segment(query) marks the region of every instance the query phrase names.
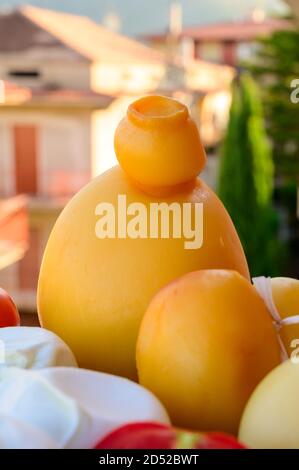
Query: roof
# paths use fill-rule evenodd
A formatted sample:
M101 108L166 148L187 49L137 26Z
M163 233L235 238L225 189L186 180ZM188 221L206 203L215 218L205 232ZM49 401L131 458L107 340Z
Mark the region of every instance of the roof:
M208 25L200 27L194 27L186 28L183 32L184 37L192 37L199 40L206 41L245 41L254 40L260 36L266 36L277 30L289 29L291 27L291 23L285 20L270 18L260 22L258 22L251 20L218 24L214 25Z
M104 108L110 105L114 98L113 96L106 95L89 90L67 89L53 89L45 87L36 88L24 87L12 82L0 80L0 105L5 106L28 105L32 106L43 105L46 103L47 107L52 106L74 106L82 108Z
M18 52L22 52L33 47L41 46L46 49L61 47L62 45L60 41L46 31L41 29L38 25L33 22L24 15L21 10L17 9L15 10L8 10L0 13L0 52L7 53Z
M181 34L182 37L189 37L202 42L214 42L235 41L239 42L252 41L261 36L266 36L277 30L289 29L293 27L292 22L282 19L268 18L263 21L246 20L240 21L219 23L215 24L188 27L183 30ZM147 36L146 39L154 41L164 39L167 33Z
M130 38L114 33L94 22L87 17L70 14L29 6L24 6L7 13L0 14L0 52L9 52L27 49L36 46L42 46L48 48L58 47L64 45L90 61L131 62L164 62L163 54Z
M36 48L57 48L61 47L71 49L73 53L93 62L105 61L105 63L141 65L151 64L174 65L182 71L186 71L188 84L193 90L204 92L220 88L223 84L223 73L227 77L232 77L233 70L219 69L223 66L202 62L190 61L184 65L179 57L166 60L164 54L139 42L118 34L109 31L86 17L62 13L30 6L25 6L0 15L0 53L22 52ZM112 97L98 93L91 94L88 90L79 91L70 89L64 90L55 90L43 87L39 89L25 89L5 81L6 101L3 105L7 106L16 105L18 99L20 104L27 106L39 105L46 102L48 106L65 105L72 106L76 105L92 107L104 107L110 104ZM176 90L180 85L174 84ZM1 103L1 87L0 89L0 105Z

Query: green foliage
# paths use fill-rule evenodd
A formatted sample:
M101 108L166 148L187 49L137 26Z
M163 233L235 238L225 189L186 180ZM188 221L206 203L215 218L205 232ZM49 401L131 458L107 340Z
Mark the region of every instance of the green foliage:
M233 82L232 89L232 101L229 124L223 147L219 177L219 195L231 216L244 247L252 275L276 275L280 272L282 247L277 238L278 224L277 217L271 206L273 187L273 176L274 172L271 148L265 131L263 111L258 89L253 79L248 73L244 73Z
M268 38L260 40L257 56L255 62L249 66L249 68L257 80L263 93L262 97L267 120L267 130L269 135L273 141L273 152L277 175L281 177L285 180L298 181L299 175L299 103L292 103L290 98L292 90L291 85L292 81L299 78L299 31L295 30L288 30L275 32Z

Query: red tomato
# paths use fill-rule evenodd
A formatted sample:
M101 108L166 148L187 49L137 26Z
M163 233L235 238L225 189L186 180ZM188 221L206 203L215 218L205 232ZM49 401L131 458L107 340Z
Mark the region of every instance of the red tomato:
M148 423L131 423L123 426L110 433L97 444L96 449L244 449L245 447L232 436L221 433L199 433L182 430L165 425L147 422Z
M19 326L20 324L20 317L17 308L12 300L5 290L4 290L0 288L0 327L6 327Z

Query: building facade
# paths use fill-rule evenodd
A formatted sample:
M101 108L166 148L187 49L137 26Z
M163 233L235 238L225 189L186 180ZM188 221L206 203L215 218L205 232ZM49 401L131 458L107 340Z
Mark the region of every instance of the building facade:
M42 199L72 195L91 178L115 163L112 145L105 149L105 143L115 124L113 116L117 117L116 102L120 101L120 113L124 111L123 97L150 92L158 88L160 83L167 91L167 84L163 81L168 65L162 55L134 41L107 31L86 18L30 7L24 7L0 15L0 73L2 96L0 104L0 196L7 197L15 194L24 193ZM113 109L108 110L113 101Z

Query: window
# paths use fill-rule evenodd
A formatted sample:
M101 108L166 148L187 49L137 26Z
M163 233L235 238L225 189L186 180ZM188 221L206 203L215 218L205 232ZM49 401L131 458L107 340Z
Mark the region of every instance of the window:
M13 78L39 78L41 74L40 73L39 71L35 70L11 70L8 75Z

